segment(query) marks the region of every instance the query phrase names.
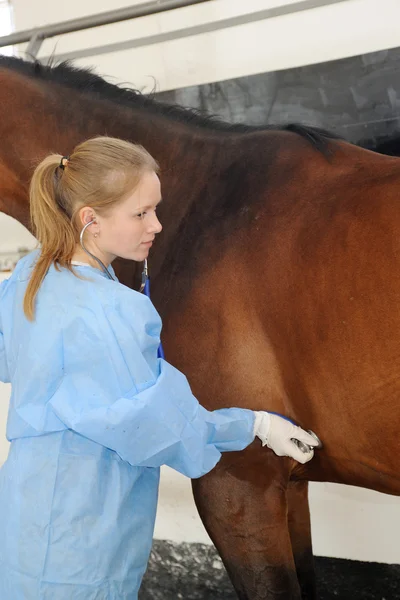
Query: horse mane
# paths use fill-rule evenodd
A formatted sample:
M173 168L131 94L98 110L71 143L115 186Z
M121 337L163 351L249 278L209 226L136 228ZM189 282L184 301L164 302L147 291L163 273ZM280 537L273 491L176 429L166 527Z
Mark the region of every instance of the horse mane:
M82 68L71 65L68 61L56 63L52 60L46 65L37 60L33 62L24 60L16 57L0 56L0 67L11 69L29 77L49 82L53 82L99 98L109 100L123 106L142 108L154 114L161 115L181 123L207 130L232 133L240 133L244 134L259 131L288 131L299 135L308 140L315 149L325 153L327 149L327 142L331 139L340 139L336 134L317 127L295 123L290 123L282 125L270 125L254 126L243 124L232 124L224 121L216 115L210 115L202 110L164 103L156 100L154 91L150 94L144 94L137 89L109 83L90 68Z

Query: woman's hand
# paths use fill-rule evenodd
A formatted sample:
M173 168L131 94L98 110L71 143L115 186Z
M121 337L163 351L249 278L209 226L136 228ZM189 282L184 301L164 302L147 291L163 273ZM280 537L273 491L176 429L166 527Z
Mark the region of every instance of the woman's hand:
M314 448L322 445L316 436L311 435L298 426L297 426L288 419L265 411L255 411L254 435L261 440L263 446L267 445L271 449L279 456L288 456L303 464L311 460L314 455Z

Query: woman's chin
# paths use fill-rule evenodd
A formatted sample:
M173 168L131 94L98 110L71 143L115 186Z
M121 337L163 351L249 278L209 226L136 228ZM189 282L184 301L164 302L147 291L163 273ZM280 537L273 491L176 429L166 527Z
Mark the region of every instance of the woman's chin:
M140 262L141 262L148 258L149 253L149 249L144 249L146 250L142 250L139 252L135 252L130 258L135 261Z
M138 262L142 262L146 259L148 258L150 248L143 247L133 252L124 254L118 254L119 257L126 260L130 260Z

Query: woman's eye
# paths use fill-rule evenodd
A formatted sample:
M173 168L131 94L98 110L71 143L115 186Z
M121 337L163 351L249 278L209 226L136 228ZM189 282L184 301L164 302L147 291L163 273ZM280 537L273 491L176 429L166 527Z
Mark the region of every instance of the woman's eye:
M149 211L145 211L143 212L142 212L136 215L139 218L143 218L148 212ZM157 207L154 207L154 209L152 209L155 214L157 211Z

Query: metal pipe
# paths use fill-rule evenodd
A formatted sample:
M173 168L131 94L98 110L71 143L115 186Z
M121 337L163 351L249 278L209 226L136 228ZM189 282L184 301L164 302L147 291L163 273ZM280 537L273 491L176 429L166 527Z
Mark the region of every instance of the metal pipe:
M350 0L302 0L295 3L287 4L276 7L239 15L205 23L148 36L133 39L64 53L54 54L58 61L81 59L98 55L158 44L187 37L216 31L291 14L308 10L319 8L349 1ZM44 56L39 59L45 64L50 58L50 56Z
M23 31L0 37L0 47L28 42L35 36L43 39L96 27L115 23L136 18L153 15L179 8L187 7L201 3L215 1L215 0L154 0L142 4L100 13L45 26Z

